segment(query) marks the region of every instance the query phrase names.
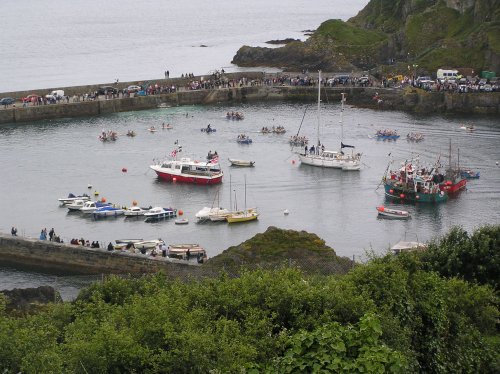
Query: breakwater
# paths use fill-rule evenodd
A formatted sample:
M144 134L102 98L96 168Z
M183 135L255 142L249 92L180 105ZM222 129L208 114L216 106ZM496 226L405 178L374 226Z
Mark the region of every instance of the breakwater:
M53 271L66 274L141 274L162 271L170 276L182 277L193 276L200 272L202 267L195 263L181 260L170 259L159 256L155 257L147 257L141 254L136 254L125 251L107 251L106 249L62 244L49 241L43 241L15 236L0 235L0 263L18 266L25 266L47 271Z
M313 86L292 86L264 85L254 82L261 82L262 73L255 73L250 77L245 73L246 83L232 87L192 90L186 89L187 80L182 78L161 80L155 83L162 85L173 85L177 87L177 92L153 95L125 97L34 106L8 108L0 110L0 124L30 122L40 120L95 116L120 112L153 109L159 107L191 105L206 105L218 103L261 101L312 101L317 99L317 89ZM339 87L326 87L324 91L330 101L340 100L340 93L345 91L350 105L382 110L399 110L423 113L455 113L500 114L500 92L474 93L439 92L427 92L416 88L399 89L375 87L363 87L341 86ZM64 87L65 95L71 96L98 89L97 86ZM1 94L5 96L22 97L30 93L43 94L49 90L31 91ZM145 83L143 82L127 82L116 86L123 90L129 83ZM236 75L230 78L237 81L242 77Z

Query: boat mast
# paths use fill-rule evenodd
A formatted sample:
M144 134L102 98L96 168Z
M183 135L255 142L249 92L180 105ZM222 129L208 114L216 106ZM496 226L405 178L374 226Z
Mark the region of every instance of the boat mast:
M244 191L245 195L244 199L245 209L245 213L247 212L247 208L246 193L246 174L244 177L244 184L245 182Z
M318 101L317 105L318 105L317 115L318 119L317 128L317 136L318 146L320 143L320 123L321 119L320 112L320 106L321 98L320 100L321 84L321 70L319 70L318 73Z
M343 115L344 109L345 93L341 93L341 116L340 120L341 128L341 144L343 141Z

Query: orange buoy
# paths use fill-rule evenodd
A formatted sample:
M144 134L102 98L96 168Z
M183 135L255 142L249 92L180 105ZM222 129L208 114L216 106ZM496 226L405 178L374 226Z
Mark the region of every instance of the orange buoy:
M122 172L126 173L127 172L127 168L122 168Z
M389 191L390 194L393 194L394 192L393 188L392 190L391 188Z
M421 198L420 197L419 195L416 195L416 198L417 200Z
M101 202L105 203L106 202L106 198L104 196L102 199L101 197Z
M178 210L178 215L182 216L183 215L183 211L182 210Z
M400 198L402 199L406 196L404 194L400 194Z
M132 203L133 206L137 206L137 204L138 204L136 200L135 199Z
M382 212L386 209L382 206L378 207L377 206L377 210L381 211Z

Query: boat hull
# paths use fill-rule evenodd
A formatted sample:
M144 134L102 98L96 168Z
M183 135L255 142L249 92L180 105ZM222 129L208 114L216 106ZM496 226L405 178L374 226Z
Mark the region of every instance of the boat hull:
M409 212L405 211L391 209L383 207L378 207L376 208L380 217L388 219L408 219L411 217Z
M197 176L186 174L176 174L156 169L154 169L159 179L170 182L189 183L189 184L208 185L222 183L223 173L218 173L211 176L203 176L201 175Z
M461 190L466 188L467 179L463 178L454 183L450 181L449 182L451 183L447 184L445 181L445 183L440 185L441 192L442 191L444 191L450 194L458 192Z
M442 191L431 193L416 192L405 187L385 182L384 187L386 196L392 199L397 199L403 202L410 202L433 203L437 203L444 202L448 200L448 195L446 192Z
M254 211L248 211L243 213L231 214L227 215L226 220L229 223L235 223L246 222L256 220L258 219L258 213Z
M302 164L319 167L329 168L333 168L342 169L344 165L344 161L340 159L330 158L324 157L320 155L308 155L300 154L299 159Z

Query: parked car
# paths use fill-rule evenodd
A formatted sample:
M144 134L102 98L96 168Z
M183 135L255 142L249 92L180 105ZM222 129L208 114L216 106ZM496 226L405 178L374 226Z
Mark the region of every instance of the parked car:
M130 93L134 93L142 90L142 87L137 85L132 85L127 87L127 92Z
M61 99L65 96L63 90L54 90L45 96L45 98L50 100L53 99L58 100L56 99Z
M13 98L8 97L6 98L2 98L0 101L0 105L4 105L5 106L14 104L16 100Z
M98 94L101 95L108 93L109 94L116 94L118 93L118 89L114 87L110 86L101 86L103 87L99 87L97 91Z
M30 94L23 98L22 97L22 102L25 103L34 102L32 101L37 101L40 96L35 94Z
M481 92L482 91L487 92L492 92L493 90L493 88L491 84L486 84L480 87Z

